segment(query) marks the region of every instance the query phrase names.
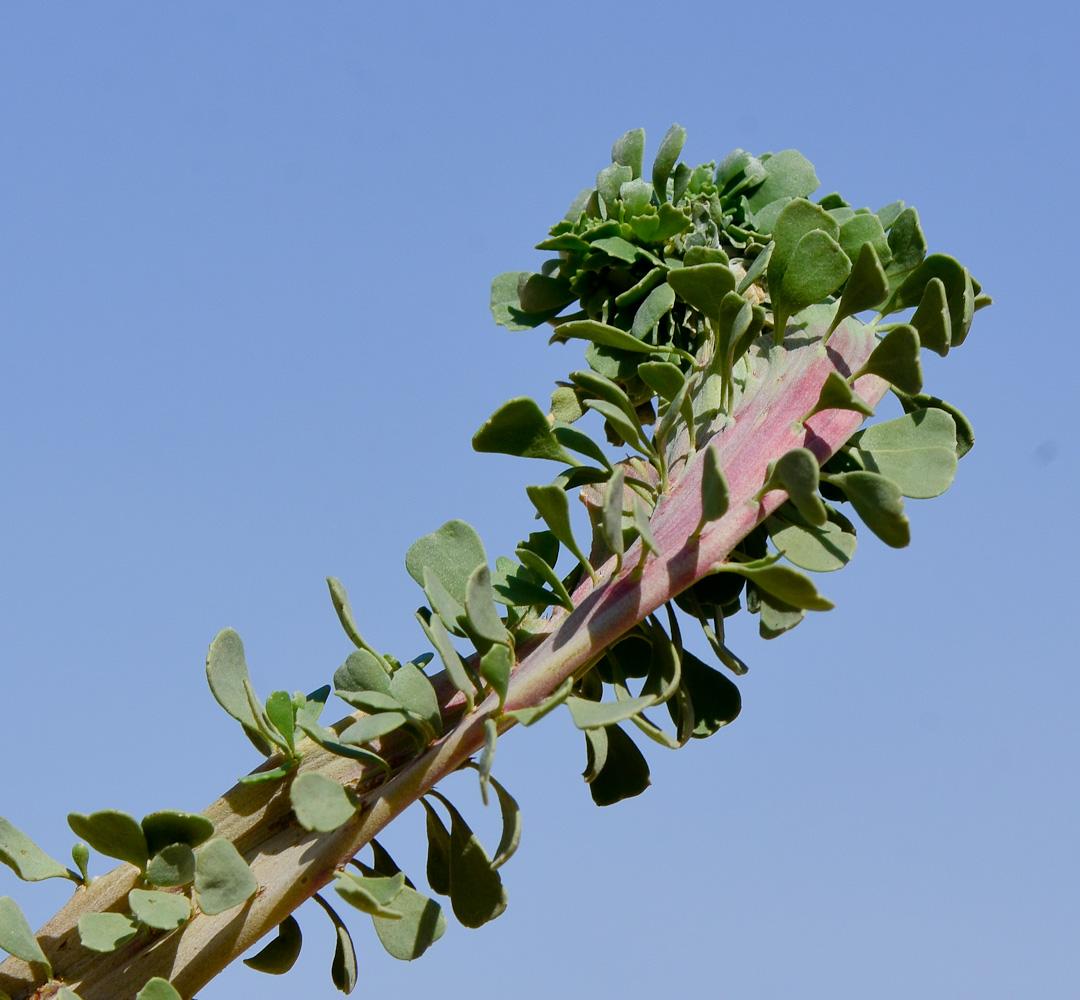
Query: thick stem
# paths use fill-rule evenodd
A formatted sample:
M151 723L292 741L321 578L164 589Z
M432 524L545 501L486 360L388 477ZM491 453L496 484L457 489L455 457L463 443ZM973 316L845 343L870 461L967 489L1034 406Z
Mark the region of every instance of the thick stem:
M493 697L462 719L462 698L444 682L440 686L447 733L383 784L369 766L332 755L306 741L299 773L313 769L361 790L363 806L354 819L331 834L307 833L294 821L289 805L287 780L273 785L237 786L206 809L219 834L232 840L253 869L260 889L248 904L213 917L199 913L182 929L99 956L79 943L76 921L84 913L126 909L126 895L136 883L137 870L125 864L76 892L72 900L39 931L38 937L58 976L85 1000L130 1000L149 978L162 975L188 999L319 889L378 832L483 746L485 721L498 710ZM661 553L648 559L640 579L631 578L641 552L631 548L617 573L614 556L599 571L596 585L586 578L574 594L575 611L556 610L540 635L524 650L511 678L506 707L513 709L537 704L620 635L710 571L755 526L787 498L776 490L754 503L770 461L794 447L808 447L823 462L852 435L864 418L858 412L831 410L817 414L804 426L797 421L814 406L827 375L836 368L846 377L861 366L874 346L873 334L851 320L838 327L827 348L814 337L792 347L760 353L754 357L755 379L740 401L734 420L715 436L731 495L728 513L690 541L701 515L701 451L658 506L650 523ZM53 983L36 992L32 970L15 958L0 964L0 988L17 1000L36 1000L55 994ZM873 375L859 379L858 394L873 406L883 397L888 385ZM389 741L382 751L392 756L401 749Z

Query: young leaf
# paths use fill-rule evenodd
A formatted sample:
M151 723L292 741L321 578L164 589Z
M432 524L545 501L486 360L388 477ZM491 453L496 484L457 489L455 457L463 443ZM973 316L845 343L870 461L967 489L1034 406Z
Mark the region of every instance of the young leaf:
M78 879L70 870L49 856L28 837L5 819L0 816L0 861L9 866L19 878L25 881L37 881L56 877Z
M192 849L187 843L175 843L162 848L151 860L147 870L147 879L154 885L161 887L174 887L186 885L193 880L195 872L195 857Z
M667 199L667 182L682 150L686 137L685 129L674 123L665 134L655 158L652 169L652 183L658 199L663 204Z
M134 938L138 930L138 924L125 914L113 912L89 913L80 916L77 924L80 940L83 946L93 951L104 953L111 952Z
M495 322L511 331L521 331L534 328L549 318L549 313L529 314L521 309L518 291L520 284L531 276L532 272L506 272L495 277L492 282L490 296L490 308Z
M128 902L132 915L143 924L159 930L172 930L184 924L191 916L191 904L185 895L155 890L148 890L135 888L128 893Z
M668 401L674 400L685 383L686 379L682 371L678 366L668 362L644 362L638 368L637 374L659 397Z
M46 973L46 978L52 978L52 967L41 948L26 918L18 904L10 896L2 896L0 900L0 949L28 963L39 965Z
M273 691L266 701L266 713L270 721L285 740L289 755L295 754L295 707L289 694L285 690Z
M141 870L145 869L149 854L147 839L140 825L129 814L113 810L104 810L88 815L69 813L68 824L75 834L100 853L132 864Z
M595 572L587 558L578 546L573 536L569 516L569 505L565 492L556 484L546 486L528 486L526 490L528 497L559 542L563 545L577 558L592 580L596 580ZM521 554L520 549L518 553L527 566L534 568Z
M627 132L614 143L611 155L612 162L631 167L634 179L640 177L642 170L642 164L645 141L645 130L640 128Z
M484 745L481 751L477 765L482 802L486 807L489 803L488 786L491 780L491 772L497 747L498 733L498 725L494 717L490 717L484 720ZM505 699L504 693L500 698L500 708Z
M288 972L293 966L299 956L302 946L302 935L299 924L291 914L278 927L276 937L261 949L256 955L244 960L245 965L255 970L268 974L279 975Z
M586 773L593 775L588 782L593 801L599 806L605 806L641 794L650 784L649 768L644 757L632 739L617 724L609 727L586 732L586 745L589 758ZM599 749L603 757L602 764L594 764Z
M297 820L304 829L322 833L332 832L355 816L356 808L341 784L316 771L308 771L298 776L290 787L290 801Z
M640 340L646 336L673 307L676 297L674 289L667 282L654 288L636 310L631 335Z
M904 510L900 488L891 480L875 472L863 471L855 471L823 476L826 481L840 488L865 524L883 541L892 547L898 548L907 546L910 541L910 525Z
M258 884L253 873L232 843L224 838L213 838L205 843L196 851L195 900L203 913L214 915L246 902L258 890Z
M902 210L889 228L888 243L893 256L887 268L891 284L898 284L921 263L926 254L927 244L921 228L917 211L912 206Z
M183 1000L179 992L166 980L160 977L154 977L148 981L136 996L134 1000Z
M218 633L211 645L207 657L206 668L208 683L215 698L228 714L241 723L250 740L265 757L273 752L272 744L261 732L247 693L250 682L242 641L234 629L228 628Z
M655 458L655 451L649 443L636 414L629 416L623 408L605 400L586 399L585 406L601 414L625 443L650 459Z
M827 519L824 503L818 494L819 482L819 466L815 455L806 448L796 448L788 451L775 462L766 483L756 497L760 500L769 490L784 489L801 516L811 524L819 526L824 525Z
M877 345L861 369L850 379L852 383L864 374L873 374L885 379L905 393L914 394L921 392L923 381L923 375L919 350L920 344L918 333L911 324L901 324L891 329Z
M559 443L554 437L547 417L530 397L519 397L504 403L472 437L472 446L475 451L485 453L499 453L517 456L549 459L573 466L580 464Z
M802 419L803 424L816 413L831 409L849 410L872 416L874 411L854 390L847 380L833 369L828 375L822 387L817 403Z
M893 481L904 496L914 498L930 498L943 494L952 483L957 467L956 428L951 416L942 409L930 408L912 412L894 420L874 425L859 433L852 441L855 453L867 470L879 473Z
M572 450L591 458L605 469L610 470L612 466L610 459L606 456L601 447L584 432L573 427L562 425L556 425L552 431L559 443ZM582 408L582 413L586 411Z
M869 242L883 266L891 261L891 252L886 234L878 216L868 213L854 215L841 225L838 240L841 247L851 260L855 261L861 253L861 248Z
M334 608L340 623L349 638L358 648L366 651L376 659L384 671L389 669L386 663L364 639L357 627L345 587L337 577L328 577L327 582Z

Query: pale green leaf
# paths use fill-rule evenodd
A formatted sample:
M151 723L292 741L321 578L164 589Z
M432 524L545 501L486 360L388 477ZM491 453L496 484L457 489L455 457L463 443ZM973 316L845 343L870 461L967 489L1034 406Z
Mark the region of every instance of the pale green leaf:
M912 498L930 498L943 494L953 482L957 466L956 427L951 416L942 409L929 408L914 411L894 420L874 425L859 433L852 441L854 452L868 471L880 473L896 483L903 495Z
M243 961L245 965L255 970L268 974L278 975L286 973L292 968L300 953L302 945L302 935L299 924L291 914L277 927L277 935L254 956Z
M147 869L147 878L153 884L160 887L173 887L186 885L193 880L195 872L195 858L192 848L186 843L174 843L163 848L153 856Z
M347 822L355 815L356 808L343 786L332 779L316 771L308 771L298 776L290 785L290 801L297 820L304 829L322 833L332 832Z
M69 813L68 824L75 834L100 853L110 857L129 862L141 870L145 868L149 854L147 839L140 825L128 813L112 810L104 810L88 815Z
M132 939L138 931L138 924L126 914L112 912L83 914L78 920L78 932L82 945L90 950L102 953L111 952Z
M263 736L248 697L247 688L250 682L242 641L234 629L228 628L218 633L209 649L206 665L207 678L214 697L226 712L243 725L248 736L264 756L269 756L273 749L270 741Z
M577 461L560 444L554 437L547 417L530 397L519 397L504 403L472 437L472 447L476 452L508 454L516 456L549 459L568 465L578 465Z
M49 856L28 837L5 819L0 816L0 861L9 866L19 878L25 881L38 881L54 877L74 878L74 874L68 868Z
M18 904L10 896L2 896L0 900L0 948L7 953L28 963L40 965L46 972L49 979L52 975L52 967L41 948L26 918Z
M656 703L656 695L646 695L622 701L608 702L597 702L575 696L567 698L566 703L576 727L582 730L609 726L628 719Z
M258 884L252 871L232 843L224 838L212 838L196 850L195 897L201 912L211 915L218 914L243 903L256 893Z
M134 1000L183 1000L179 992L166 980L160 977L154 977L148 981L136 996Z
M128 893L128 902L132 915L142 923L159 930L172 930L184 924L191 916L191 905L187 897L181 894L135 888Z

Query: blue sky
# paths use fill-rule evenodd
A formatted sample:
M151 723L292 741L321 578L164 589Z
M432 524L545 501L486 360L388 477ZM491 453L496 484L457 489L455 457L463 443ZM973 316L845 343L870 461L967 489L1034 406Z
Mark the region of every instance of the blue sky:
M913 544L895 553L864 532L853 565L818 582L838 608L767 644L742 622L735 648L750 665L737 724L678 755L648 748L654 786L641 798L597 811L581 779L581 737L562 716L501 740L496 772L524 805L525 841L505 872L510 909L480 932L453 927L423 960L405 966L384 955L361 914L352 919L364 994L463 997L521 976L520 996L645 996L688 989L726 997L1072 997L1080 974L1076 699L1080 696L1069 617L1076 598L1076 343L1070 298L1077 264L1076 13L1064 5L943 2L901 6L689 3L6 5L0 15L0 353L0 460L5 471L0 542L6 765L0 773L0 811L60 858L70 849L67 811L201 809L258 760L205 688L204 651L220 627L240 630L258 689L319 687L348 653L322 580L342 577L370 642L408 657L427 647L411 616L422 596L402 568L407 545L453 516L473 522L494 556L530 530L524 486L542 474L528 462L473 454L469 436L505 398L546 395L580 354L493 326L486 305L492 275L539 264L534 245L602 166L620 133L644 125L652 150L673 120L688 128L688 161L796 147L814 161L823 189L876 208L899 197L918 207L932 250L957 255L996 299L961 350L927 367L927 386L968 413L978 438L948 495L910 504ZM304 908L305 955L282 981L236 966L203 991L202 997L331 997L329 924ZM15 894L37 926L64 900L62 885L24 886L0 871L0 892ZM422 819L408 813L384 839L407 868L422 869ZM464 784L457 794L490 841L496 826Z

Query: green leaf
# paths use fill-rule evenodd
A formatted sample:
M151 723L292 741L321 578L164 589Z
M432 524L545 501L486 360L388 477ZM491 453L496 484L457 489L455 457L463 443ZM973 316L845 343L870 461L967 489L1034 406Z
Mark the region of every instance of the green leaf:
M627 132L615 142L612 149L611 158L614 163L630 167L634 178L640 177L642 170L642 165L645 141L645 129L638 128Z
M596 178L596 189L599 196L603 201L609 214L613 214L622 184L631 180L633 176L632 169L617 163L613 163L599 172Z
M77 842L71 849L72 858L81 876L81 880L83 884L87 884L89 880L88 871L89 850L88 845L82 842Z
M616 555L619 567L625 550L623 527L625 486L625 469L621 464L604 488L604 500L601 521L601 531L605 542L612 553Z
M530 397L518 397L502 405L472 437L472 446L475 451L485 453L500 453L518 456L549 459L571 465L579 464L553 437L547 417Z
M49 856L28 837L5 819L0 816L0 861L9 866L19 878L25 881L38 881L54 877L74 878L74 874L68 868Z
M652 205L653 190L651 184L644 181L639 178L635 178L620 185L619 197L624 207L624 217L631 217L647 215L651 218L655 217Z
M716 733L719 729L735 720L741 711L741 695L738 687L718 671L703 662L692 654L684 650L682 654L681 671L681 685L689 695L694 716L694 727L690 735L695 738L706 738ZM666 702L673 721L678 724L676 700L672 699Z
M266 945L254 956L243 961L245 965L259 972L276 975L284 974L292 968L300 954L302 943L302 935L299 924L291 914L278 927L276 937Z
M484 734L484 743L477 764L482 801L485 806L489 805L488 786L491 780L491 770L493 766L497 746L498 734L498 725L494 717L489 717L484 720L483 726ZM500 709L506 699L503 693L500 697ZM507 670L507 680L510 674Z
M527 495L553 534L578 560L587 571L591 579L596 580L595 572L573 537L570 521L568 500L564 491L558 485L534 486L526 487ZM518 551L518 555L527 566L534 568Z
M481 656L479 664L480 674L491 686L498 696L500 709L505 702L511 671L514 661L514 657L507 645L495 644Z
M827 611L834 607L833 603L819 594L810 578L790 567L773 563L767 565L753 564L724 563L714 568L714 572L726 572L737 573L747 578L760 590L766 591L792 607L818 611Z
M827 572L839 569L848 563L855 551L857 540L853 531L847 531L840 525L830 520L820 527L801 521L795 522L784 517L779 512L766 520L765 524L771 538L778 551L788 560L803 569L818 572ZM788 508L782 507L781 512L788 513Z
M346 994L352 993L357 981L357 965L354 945L348 930L338 915L320 894L316 893L312 897L325 911L333 924L336 936L336 946L331 968L332 981L337 989Z
M820 185L812 165L798 150L788 149L775 154L763 162L765 180L749 198L748 205L750 211L755 213L771 202L783 197L804 198L815 191Z
M611 462L598 444L582 431L572 427L560 425L556 425L553 429L553 434L558 442L575 451L593 459L603 468L608 470L612 468Z
M586 745L589 758L586 773L592 798L598 806L605 806L641 794L650 784L649 768L643 755L631 738L617 724L610 727L586 731ZM595 763L602 756L602 763Z
M593 240L591 245L595 249L601 251L609 256L627 263L632 263L642 252L641 248L618 236L609 237Z
M467 712L472 712L474 705L474 696L475 688L469 677L461 657L453 645L450 636L438 614L433 614L427 621L420 615L416 616L439 656L454 687L465 695Z
M197 847L214 834L214 823L204 815L171 810L163 810L150 813L142 819L141 826L148 848L148 854L152 856L171 844L183 843L193 848Z
M641 453L651 458L654 454L653 450L636 415L632 418L627 415L622 408L605 400L587 399L585 405L601 414L625 443Z
M264 756L269 756L273 751L272 743L260 732L260 725L253 712L247 692L250 681L242 642L238 634L230 627L218 633L209 649L206 665L207 678L214 697L227 713L242 724L249 738Z
M951 344L951 321L945 288L940 278L935 277L928 282L919 305L911 320L911 324L917 331L921 345L943 357L947 355Z
M203 913L213 915L223 912L245 902L254 895L258 888L258 884L252 871L232 843L224 838L213 838L196 850L195 900Z
M915 328L908 324L901 324L891 329L877 345L864 365L849 381L853 382L863 375L868 374L878 375L908 394L916 394L921 391L923 382L919 337Z
M687 380L681 369L676 365L669 362L644 362L638 368L637 374L647 386L651 389L661 398L670 402L675 399Z
M438 814L426 799L421 798L425 810L428 847L426 867L426 877L433 892L442 895L450 896L450 835Z
M960 410L941 399L927 394L908 395L898 391L894 387L893 392L900 400L905 412L910 413L922 408L936 408L948 413L953 420L956 428L957 444L957 457L962 458L974 445L974 431L972 425Z
M758 591L759 632L762 638L767 639L775 638L799 624L805 617L805 610L791 606L765 591Z
M371 715L354 722L341 732L340 739L342 743L359 745L378 738L396 730L407 723L409 717L403 712L390 711Z
M78 994L66 987L61 987L55 995L55 1000L81 1000ZM11 1000L9 995L0 991L0 1000Z
M801 419L803 423L816 413L831 409L848 410L861 413L866 416L872 416L874 411L854 390L847 380L834 370L829 372L820 392L817 404Z
M623 701L607 702L593 701L575 696L567 698L566 703L576 727L583 730L610 726L618 722L627 720L657 702L656 695L650 694Z
M328 577L327 582L334 608L340 623L349 638L358 648L366 651L379 662L384 672L388 670L387 664L376 653L364 639L357 626L345 588L341 581L335 577Z
M736 280L733 272L726 265L715 263L681 268L668 272L667 282L682 300L714 322L719 319L721 302L728 293L735 290Z
M128 813L112 810L104 810L88 815L69 813L68 824L75 834L100 853L132 864L141 870L145 869L149 853L147 839L140 825Z
M512 795L495 778L489 778L490 783L495 790L499 801L502 821L502 835L492 863L492 868L497 869L506 863L516 851L520 843L522 824L520 808Z
M273 691L266 701L266 713L272 723L285 740L289 754L295 753L295 707L291 697L285 690Z
M172 930L180 926L190 919L192 911L190 902L185 895L155 890L148 890L135 888L128 893L128 903L134 917L147 926L161 930Z
M888 282L884 268L873 245L865 242L859 250L825 339L846 318L864 310L872 308L882 302L888 294Z
M904 496L914 498L930 498L943 494L953 482L957 466L956 427L950 415L942 409L929 408L914 411L894 420L874 425L857 434L851 442L855 453L867 470L886 476L897 485Z
M639 496L634 495L632 501L632 513L634 525L642 542L643 549L641 557L644 561L646 551L658 556L660 549L653 535L649 521L649 516Z
M78 918L78 932L82 945L90 950L102 953L111 952L134 938L138 930L138 924L125 914L113 912L105 913L87 913Z
M882 208L875 213L881 222L884 229L888 231L905 208L905 203L901 200L897 200Z
M581 406L574 388L560 384L553 392L551 398L551 415L554 420L565 424L570 424L579 419L584 414L584 410Z
M574 301L576 297L567 279L540 274L531 274L519 281L517 292L521 310L526 314L535 314L539 315L561 311L565 306Z
M566 679L552 694L537 705L508 711L505 714L514 718L524 726L531 726L563 703L571 693L573 686L573 677Z
M876 215L865 213L855 215L841 225L838 241L842 249L852 261L857 259L864 244L870 243L883 266L888 264L892 258L886 234L880 220Z
M652 183L658 199L663 204L667 199L667 185L668 179L677 162L686 138L686 131L680 126L674 123L666 133L661 143L652 167Z
M832 294L846 281L851 271L851 262L835 240L823 231L815 230L802 237L789 259L774 306L777 340L785 333L787 318Z
M353 692L372 691L389 694L390 688L390 676L376 657L368 651L362 649L351 653L345 662L334 674L334 686L337 690Z
M364 748L343 743L339 740L334 732L320 725L311 718L300 715L297 720L299 726L307 736L327 751L339 756L372 764L381 768L388 773L390 769L388 763L377 754Z
M895 219L889 231L888 241L893 257L887 268L891 283L897 282L917 267L926 255L927 245L919 220L918 213L913 207L905 208Z
M136 996L134 1000L183 1000L179 992L166 980L160 977L154 977L148 981Z
M810 233L819 230L836 241L839 236L840 228L836 221L823 209L803 199L797 199L786 205L780 215L773 230L773 248L768 264L768 286L774 301L780 291L791 258L802 239Z
M506 909L507 895L499 875L478 839L455 807L440 796L451 817L451 827L449 847L451 904L456 917L465 927L476 928L499 916Z
M770 241L751 263L744 276L740 281L736 289L737 293L741 295L756 282L766 271L770 263L775 247L775 241Z
M414 663L405 663L395 673L391 680L391 695L409 711L427 723L437 735L442 732L442 722L437 697L430 680Z
M424 587L424 568L433 572L460 607L464 608L467 580L476 567L488 563L483 545L476 531L464 521L455 519L447 522L436 531L420 538L410 547L406 555L406 569L419 586Z
M371 714L387 711L404 711L404 707L399 700L392 695L376 691L337 691L336 694L352 706L360 709Z
M173 887L186 885L193 880L195 872L195 858L192 848L186 843L174 843L163 848L154 855L147 869L147 878L153 884L160 887Z
M671 285L666 282L655 287L639 306L635 314L631 334L641 341L659 323L660 319L670 311L675 302L676 297L675 292Z
M543 579L551 587L556 603L568 610L573 610L574 606L570 596L564 584L552 567L541 555L534 551L520 547L515 552L528 569Z
M290 785L290 801L297 820L305 830L323 833L333 832L354 817L356 808L343 786L332 779L316 771L308 771L298 776Z
M818 494L819 482L819 464L813 453L805 448L790 449L774 463L766 484L758 494L758 500L772 489L785 489L791 501L803 518L811 524L821 526L826 523L827 517L824 504Z
M41 948L26 918L18 904L10 896L2 896L0 900L0 949L25 962L41 966L46 973L46 978L52 978L52 967Z
M649 354L654 353L668 353L669 349L662 347L655 347L639 340L630 333L606 324L590 320L580 320L560 324L551 338L552 342L565 339L583 339L598 345L629 352Z
M404 961L410 961L420 957L445 932L447 920L439 904L405 884L395 897L392 906L398 916L394 918L372 915L372 921L380 941L385 949L392 957Z
M487 642L508 645L510 641L509 634L496 608L489 569L486 563L475 568L467 581L465 610L471 630L479 637Z
M904 510L900 488L891 480L875 472L863 471L854 471L822 477L829 483L840 488L865 524L883 541L892 547L898 548L907 546L910 541L910 525Z
M532 272L518 272L502 273L493 279L491 287L490 308L496 324L503 326L512 331L521 331L534 328L546 320L549 316L543 313L534 315L525 313L520 307L518 293L519 283L530 276Z

